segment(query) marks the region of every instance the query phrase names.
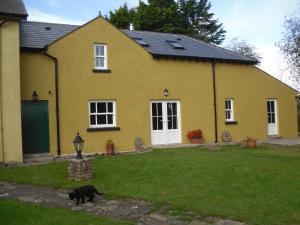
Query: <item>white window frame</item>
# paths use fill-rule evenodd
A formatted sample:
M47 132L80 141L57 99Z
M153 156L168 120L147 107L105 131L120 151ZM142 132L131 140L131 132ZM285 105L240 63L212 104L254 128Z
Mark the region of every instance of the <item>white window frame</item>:
M225 121L234 121L234 100L232 98L229 98L225 99ZM227 102L230 102L230 108L226 108ZM229 111L230 118L226 118L227 111L228 113Z
M112 127L116 127L116 102L112 100L103 100L95 101L97 100L93 100L88 102L88 111L89 127L92 128L99 128ZM97 111L97 103L112 103L113 109L111 114L111 112L99 113ZM97 115L112 115L113 117L113 124L97 124ZM96 124L94 125L91 124L91 120L90 117L91 115L95 115L96 117ZM95 103L95 113L91 113L91 103ZM106 108L108 109L107 105Z
M101 44L97 43L95 44L94 45L94 68L98 70L106 70L107 68L107 45L105 44ZM96 60L99 58L103 58L104 60L104 65L102 68L101 66L97 67ZM104 47L104 55L100 55L100 51L99 50L99 55L97 55L97 53L96 48L98 47Z

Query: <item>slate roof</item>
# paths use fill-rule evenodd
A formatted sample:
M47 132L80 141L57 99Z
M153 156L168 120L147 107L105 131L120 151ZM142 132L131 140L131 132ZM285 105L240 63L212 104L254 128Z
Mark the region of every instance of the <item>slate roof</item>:
M254 59L248 58L223 48L197 40L187 36L178 34L162 33L143 31L138 31L122 30L123 33L134 40L136 38L142 38L150 46L141 46L155 57L162 57L185 58L214 61L213 60L229 62L235 62L251 64L255 64L258 62ZM45 48L49 44L69 33L79 27L75 25L58 24L26 21L21 21L20 26L20 44L21 48L27 48L40 50ZM172 47L167 41L175 41L182 45L185 49L177 49Z
M0 0L0 16L19 18L26 18L28 15L24 4L22 0Z
M162 57L167 56L183 58L190 58L207 60L211 60L232 61L254 64L258 62L254 59L243 56L229 50L201 41L192 38L185 35L165 33L158 33L156 32L123 30L123 32L132 38L141 38L150 45L148 46L142 46L146 49L151 53L156 56L160 56ZM167 41L175 41L184 47L184 49L176 49L171 46Z
M40 49L44 49L47 45L61 37L69 33L78 27L77 25L58 24L52 23L37 22L27 21L21 21L20 26L20 44L21 48Z

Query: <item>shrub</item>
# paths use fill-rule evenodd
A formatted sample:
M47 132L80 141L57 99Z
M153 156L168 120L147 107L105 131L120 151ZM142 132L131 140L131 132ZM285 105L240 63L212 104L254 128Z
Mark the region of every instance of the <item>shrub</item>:
M188 139L190 139L190 140L194 138L203 138L203 135L202 130L198 129L199 130L195 130L189 131L187 135Z

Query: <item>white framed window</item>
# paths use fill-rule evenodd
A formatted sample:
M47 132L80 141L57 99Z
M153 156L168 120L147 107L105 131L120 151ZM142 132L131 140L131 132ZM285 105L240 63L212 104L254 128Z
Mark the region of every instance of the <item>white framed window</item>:
M225 99L225 120L228 121L234 121L234 104L233 99Z
M97 69L101 70L107 69L107 45L105 44L94 44L94 65L95 69Z
M89 127L93 128L110 127L115 127L116 125L116 105L115 101L89 101L88 108L89 106Z

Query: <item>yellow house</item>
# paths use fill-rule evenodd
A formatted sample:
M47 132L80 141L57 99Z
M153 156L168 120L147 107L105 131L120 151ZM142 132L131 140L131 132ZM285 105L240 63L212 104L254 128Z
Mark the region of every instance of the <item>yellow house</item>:
M20 69L21 89L13 89L17 92L21 90L21 97L16 112L20 113L21 108L23 148L15 146L19 155L8 160L21 161L19 154L48 153L55 155L74 154L74 147L72 141L78 131L84 140L84 153L104 152L108 138L113 141L118 152L135 151L135 139L140 138L145 146L150 146L180 143L189 143L187 136L188 131L202 129L206 143L223 142L223 135L225 131L230 133L233 141L240 141L249 136L262 140L274 137L292 138L297 136L296 91L256 67L257 61L237 54L222 48L181 35L118 29L100 16L81 26L24 21L20 21L20 55L16 49L14 55L20 58ZM21 133L20 127L14 124L14 130ZM2 152L10 151L3 143ZM6 106L2 101L1 109ZM6 66L14 66L15 62Z
M21 120L21 108L20 104L21 100L20 83L20 61L19 30L19 21L27 18L27 13L24 5L22 1L14 0L9 1L1 1L0 4L0 162L8 162L15 161L19 162L23 160L22 145Z

